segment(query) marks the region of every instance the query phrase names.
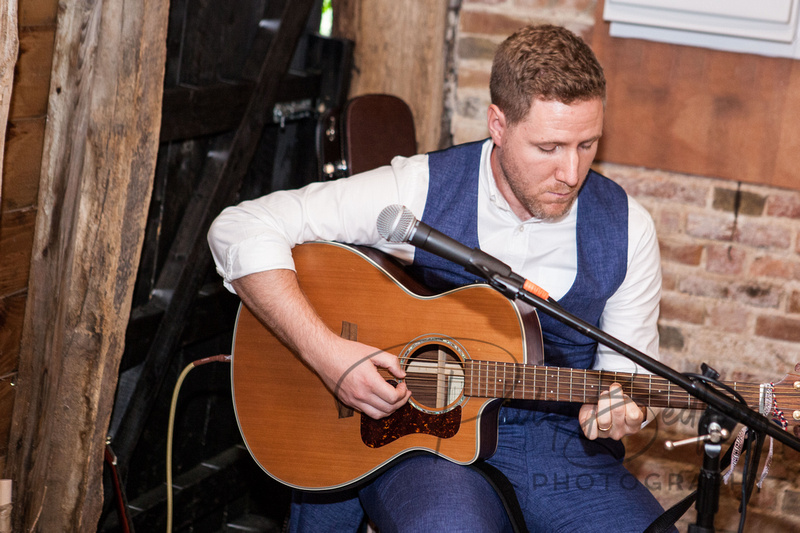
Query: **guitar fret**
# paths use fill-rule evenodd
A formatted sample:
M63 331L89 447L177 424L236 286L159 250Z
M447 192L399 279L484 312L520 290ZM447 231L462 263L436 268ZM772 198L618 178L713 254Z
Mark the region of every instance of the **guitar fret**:
M547 401L547 396L549 388L548 378L549 376L548 375L549 367L544 367L543 400Z
M560 389L561 373L561 369L557 367L556 372L556 380L557 378L556 385L556 401L560 400Z
M574 369L570 368L570 373L569 392L568 399L572 401L573 387L573 370Z
M493 377L494 395L496 397L498 397L498 386L501 382L501 377L500 379L499 368L500 364L495 364L495 372ZM501 385L500 390L502 393L502 387Z
M498 381L497 374L497 367L495 364L494 374L492 377L493 388L494 392L493 394L496 398L497 396L497 379Z
M484 388L483 393L484 391L484 396L490 396L489 386L489 382L491 375L491 370L487 361L482 382Z
M473 362L469 367L471 371L470 373L469 380L469 395L471 396L475 396L475 363Z
M586 384L584 381L583 392L583 401L582 403L586 404ZM588 377L588 376L589 375L585 376Z
M488 385L488 381L490 372L490 369L486 361L482 370L482 374L480 383L482 387L482 395L485 396L489 395Z
M548 367L544 366L540 368L540 379L539 381L541 389L540 392L540 399L544 401L548 400L547 399L548 379Z
M658 394L659 401L663 401L662 396L662 390L659 386L658 392L657 390Z
M481 390L480 386L481 382L481 364L479 361L477 367L478 365L477 371L478 369L477 376L478 389L477 393L479 397L481 394Z
M487 376L486 387L486 391L488 395L489 390L489 386L490 380L493 387L494 387L494 391L493 396L497 397L497 366L495 365L494 373L494 377L490 376L492 375Z
M495 365L496 370L494 378L495 397L502 396L502 392L504 391L504 387L502 386L503 380L500 376L499 371L498 373L499 368L503 363L499 363ZM500 391L500 395L498 395L498 384ZM504 366L503 369L504 372Z
M489 371L488 362L483 362L481 370L481 378L479 382L479 389L481 392L482 396L489 396L488 385L488 381Z
M477 391L479 396L485 396L486 393L484 385L485 378L484 377L484 371L485 363L481 362L478 366L478 370Z
M482 362L477 362L477 369L476 382L475 380L476 386L476 394L479 396L483 396L482 385Z
M475 382L476 362L474 361L470 361L469 368L470 369L469 376L470 396L476 396L475 392L474 383Z
M509 381L508 378L507 374L508 366L508 362L504 363L503 382L503 397L505 398L508 394L510 392L508 386Z
M507 374L508 370L508 363L505 363L504 370L504 374L503 397L506 398L513 397L513 392L515 387L514 380L514 372L512 366L511 373L511 377L510 381Z
M501 397L505 397L506 392L507 374L506 376L507 367L507 363L503 362L503 371L502 378L498 380L498 385L499 383L501 393L500 395Z
M477 378L476 373L479 373L479 368L477 368L480 364L476 361L472 361L471 368L470 391L471 396L478 396L475 390L475 382Z
M484 377L482 381L484 384L484 396L491 396L489 388L491 381L492 369L488 361L484 373Z

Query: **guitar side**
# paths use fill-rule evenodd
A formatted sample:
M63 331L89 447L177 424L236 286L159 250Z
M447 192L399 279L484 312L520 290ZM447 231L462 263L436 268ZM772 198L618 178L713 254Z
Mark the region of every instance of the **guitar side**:
M242 307L237 320L233 349L232 384L237 421L247 447L254 459L270 476L289 486L306 490L327 490L345 487L365 479L405 454L421 451L437 454L457 463L467 464L493 453L497 436L495 409L500 401L482 398L461 398L459 424L455 435L444 437L415 431L385 443L368 446L361 437L361 414L342 407L315 374ZM542 356L541 339L535 313L521 312L516 305L486 285L469 286L437 296L425 296L406 289L413 284L401 273L348 246L331 243L311 243L298 246L293 252L300 285L325 323L334 333L349 331L359 341L400 356L411 341L432 335L454 340L473 359L522 363Z

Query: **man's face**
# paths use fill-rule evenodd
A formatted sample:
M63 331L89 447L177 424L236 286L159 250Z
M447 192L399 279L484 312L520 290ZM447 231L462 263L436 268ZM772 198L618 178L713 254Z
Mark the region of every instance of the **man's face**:
M517 216L523 220L533 217L546 220L555 220L568 213L578 194L594 159L603 125L603 103L599 98L567 105L556 101L535 100L523 121L509 126L502 111L494 105L490 106L488 114L490 131L495 145L491 158L492 169L498 187Z

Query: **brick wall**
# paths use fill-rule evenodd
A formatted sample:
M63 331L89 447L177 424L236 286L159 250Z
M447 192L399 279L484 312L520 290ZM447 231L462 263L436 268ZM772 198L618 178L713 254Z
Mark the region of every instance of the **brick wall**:
M702 361L718 370L726 381L777 382L800 361L800 192L599 162L595 168L619 183L651 212L658 230L662 256L664 287L659 325L661 337L660 358L678 371L697 372ZM485 115L488 104L488 77L495 46L518 27L530 23L553 23L566 26L591 42L596 4L594 0L462 0L455 45L457 79L451 129L455 144L486 137ZM670 505L694 490L702 453L693 446L666 453L663 440L694 435L700 411L672 412L665 415L628 442L628 465L664 505ZM775 442L773 463L765 483L748 508L747 531L800 531L800 455ZM732 485L723 487L716 524L719 532L737 530L741 470L737 470ZM679 524L682 531L695 517L693 509ZM790 418L789 404L782 405Z

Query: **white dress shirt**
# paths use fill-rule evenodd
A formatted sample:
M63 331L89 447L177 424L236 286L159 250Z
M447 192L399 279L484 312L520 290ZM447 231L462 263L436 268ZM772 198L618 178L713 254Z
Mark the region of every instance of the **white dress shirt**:
M404 204L420 219L423 213L428 191L428 155L418 155L409 158L397 157L388 166L336 181L313 183L301 189L278 192L225 209L214 222L209 233L209 242L217 269L229 290L231 281L253 273L275 269L294 269L290 247L303 242L322 240L368 245L389 253L406 262L413 261L415 248L408 244L390 244L379 236L376 225L379 214L387 205ZM579 200L562 219L555 221L532 219L521 221L512 211L497 187L490 165L492 141L488 139L482 148L478 202L478 236L481 249L509 265L514 272L540 286L557 300L569 291L577 273L576 226ZM608 334L653 357L658 353L657 323L661 286L660 255L653 221L647 211L629 195L628 200L629 217L627 273L622 285L608 301L598 326ZM594 368L627 372L643 371L626 358L600 344Z

